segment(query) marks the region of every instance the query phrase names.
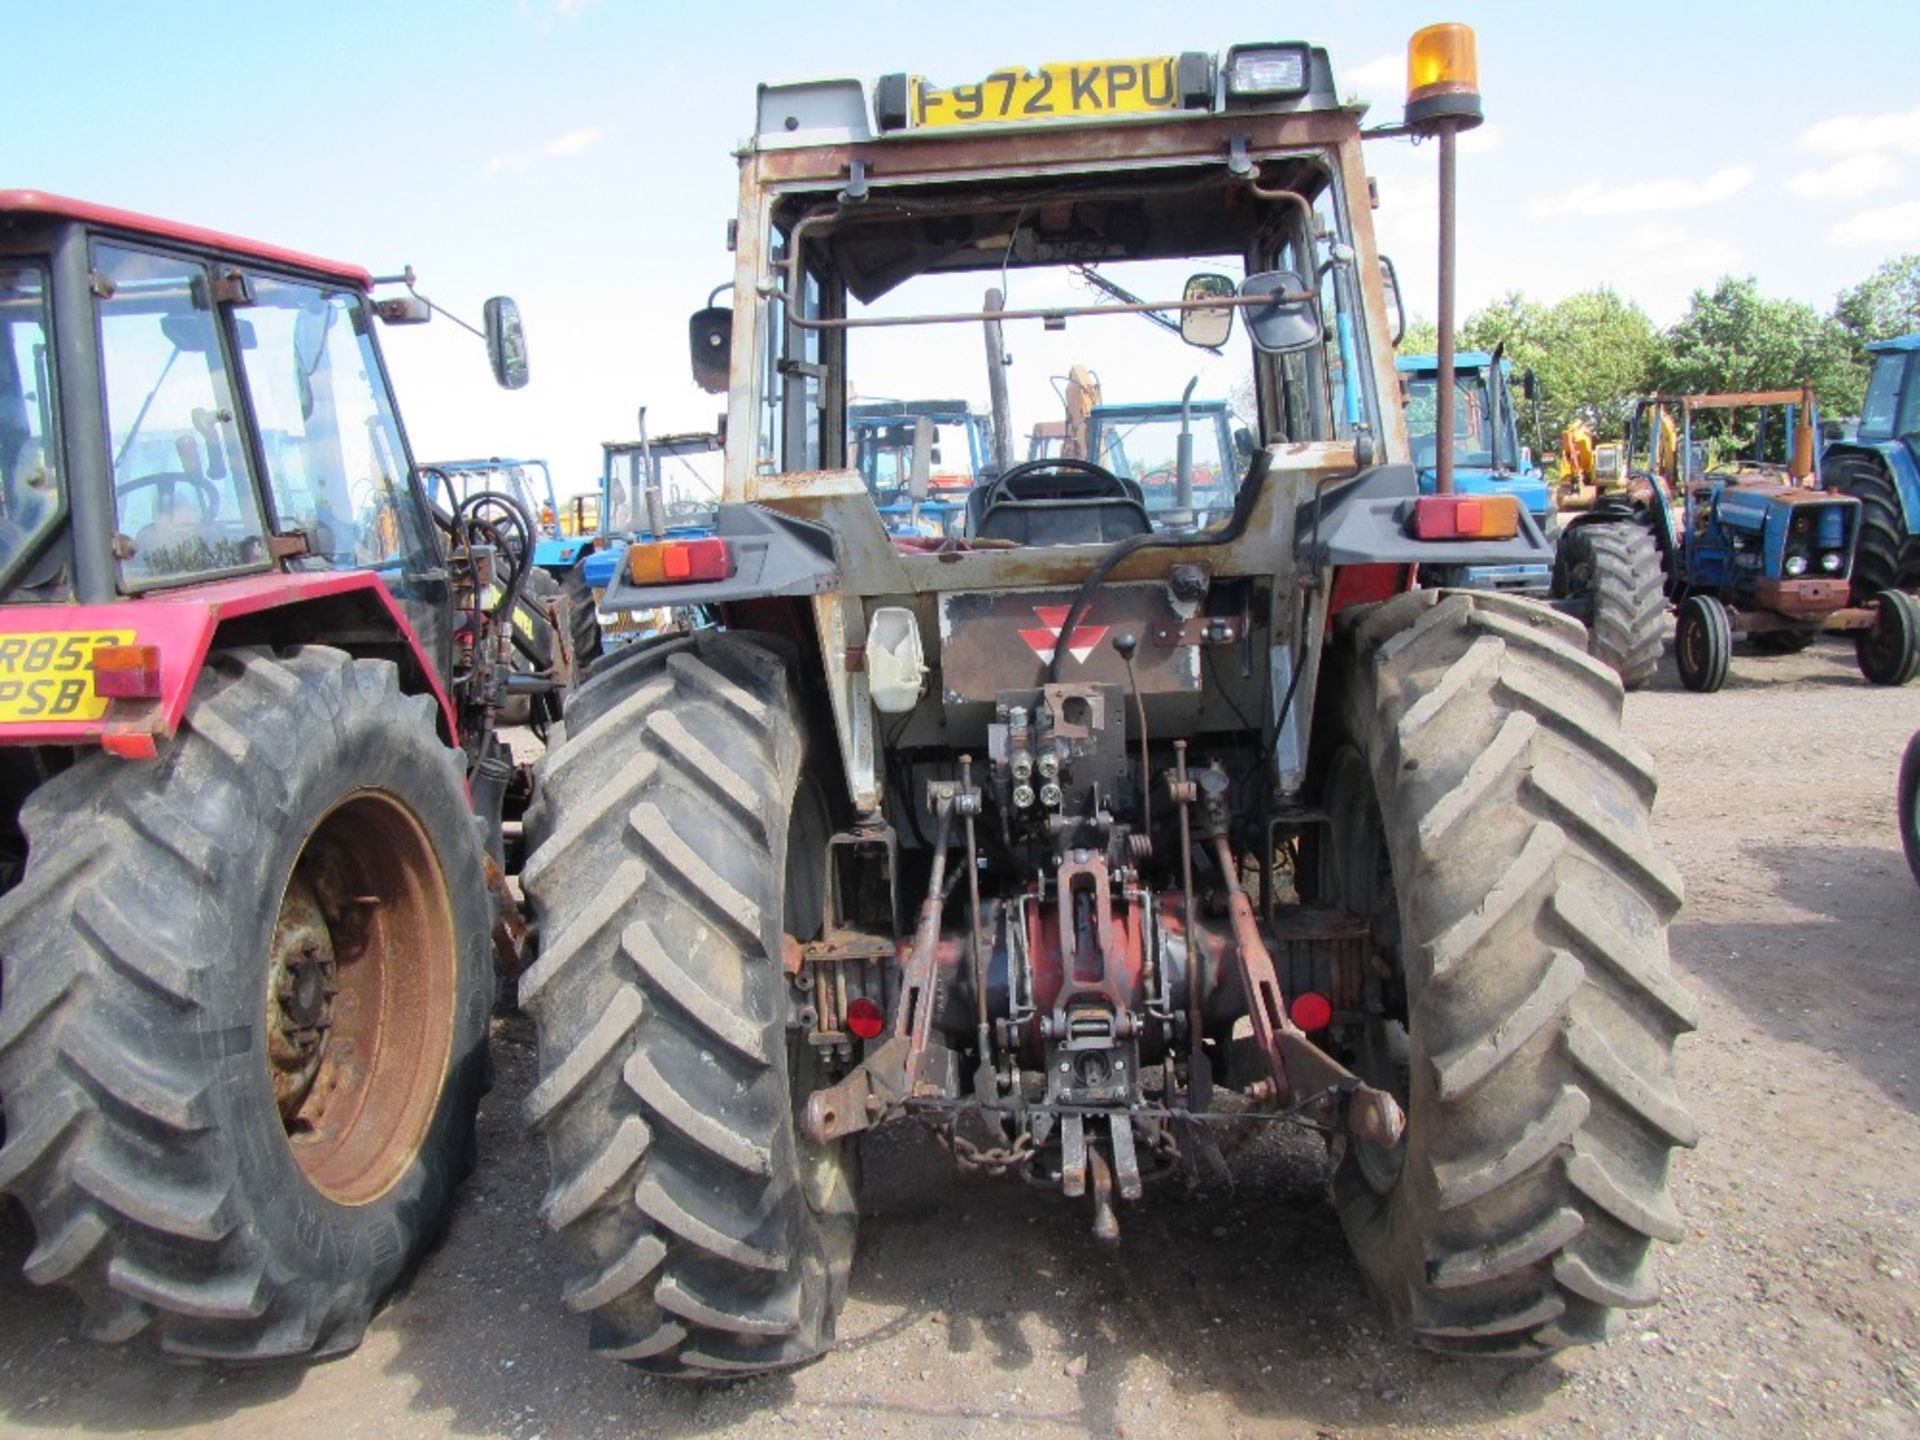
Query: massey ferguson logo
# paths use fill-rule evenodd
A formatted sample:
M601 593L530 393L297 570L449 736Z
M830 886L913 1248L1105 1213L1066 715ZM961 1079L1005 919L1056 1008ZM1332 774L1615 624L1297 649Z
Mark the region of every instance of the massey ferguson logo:
M1042 628L1023 628L1018 631L1020 637L1042 661L1050 661L1058 644L1071 607L1067 605L1033 607ZM1109 631L1110 626L1081 624L1075 627L1068 643L1068 654L1077 662L1084 662Z

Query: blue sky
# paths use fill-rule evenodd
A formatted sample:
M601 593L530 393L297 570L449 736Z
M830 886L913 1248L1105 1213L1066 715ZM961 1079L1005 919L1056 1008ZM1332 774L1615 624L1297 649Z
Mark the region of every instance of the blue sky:
M1488 123L1469 141L1461 166L1462 313L1513 287L1545 300L1608 281L1668 322L1695 288L1731 272L1822 306L1889 256L1920 248L1920 101L1912 88L1913 4L1633 3L1610 5L1360 3L995 3L652 3L646 0L416 0L307 6L0 0L8 58L0 186L32 186L209 225L354 261L382 274L412 262L424 293L474 318L487 294L515 294L527 318L535 382L512 396L492 388L478 343L445 322L384 336L418 455L543 454L563 491L586 488L598 473L600 439L630 437L641 402L653 431L710 427L719 407L686 379L685 318L730 273L722 238L736 198L733 146L749 127L758 79L911 70L953 84L1010 64L1224 47L1241 40L1305 38L1332 49L1339 86L1373 101L1376 122L1398 117L1406 35L1435 19L1476 26ZM1396 142L1368 150L1383 196L1377 223L1418 313L1432 314L1433 152Z

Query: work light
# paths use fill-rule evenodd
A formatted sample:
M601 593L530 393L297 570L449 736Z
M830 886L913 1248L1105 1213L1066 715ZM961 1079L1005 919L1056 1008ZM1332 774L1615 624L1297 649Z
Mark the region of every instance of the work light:
M1231 99L1280 98L1304 94L1310 86L1309 48L1303 44L1273 45L1235 45L1229 50L1224 72L1226 93Z

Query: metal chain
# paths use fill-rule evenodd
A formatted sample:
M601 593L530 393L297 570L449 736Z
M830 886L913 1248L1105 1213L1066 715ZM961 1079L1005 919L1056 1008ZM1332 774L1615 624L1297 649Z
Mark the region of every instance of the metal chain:
M923 1120L939 1142L962 1168L983 1170L992 1173L1005 1173L1025 1165L1036 1151L1031 1132L1023 1131L1010 1146L982 1148L952 1131L951 1126Z

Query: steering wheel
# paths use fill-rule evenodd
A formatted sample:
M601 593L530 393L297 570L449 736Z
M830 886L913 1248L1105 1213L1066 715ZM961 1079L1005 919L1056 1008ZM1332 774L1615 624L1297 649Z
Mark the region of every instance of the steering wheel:
M184 471L149 473L117 485L115 489L116 498L121 498L145 488L165 486L169 491L175 484L184 483L194 491L196 503L200 512L198 523L204 524L215 518L220 504L220 491L216 485L203 477L190 474Z
M977 513L982 513L1001 499L1118 499L1139 501L1143 498L1138 486L1093 462L1077 458L1059 457L1027 461L1011 466L984 488L977 503ZM1073 487L1073 494L1020 493L1024 490L1039 491L1042 486L1017 484L1040 474L1082 476L1094 483L1085 487Z

